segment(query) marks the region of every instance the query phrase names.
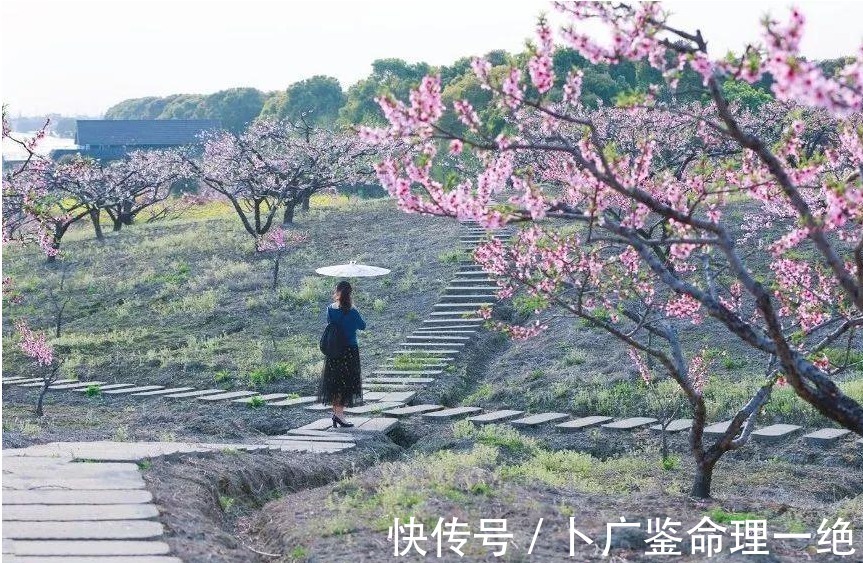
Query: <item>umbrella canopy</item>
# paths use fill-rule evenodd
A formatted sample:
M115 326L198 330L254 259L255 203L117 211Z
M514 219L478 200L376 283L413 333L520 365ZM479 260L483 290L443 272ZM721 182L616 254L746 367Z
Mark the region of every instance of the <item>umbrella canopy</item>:
M384 275L390 273L389 269L361 264L352 261L347 264L343 264L318 268L314 271L319 274L332 277L374 277Z

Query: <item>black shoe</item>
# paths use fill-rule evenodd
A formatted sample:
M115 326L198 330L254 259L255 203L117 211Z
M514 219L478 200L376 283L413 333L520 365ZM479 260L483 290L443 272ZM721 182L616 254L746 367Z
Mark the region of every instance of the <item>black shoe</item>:
M333 428L339 427L337 426L346 427L352 427L355 425L352 423L348 422L341 419L338 416L334 415L332 416Z

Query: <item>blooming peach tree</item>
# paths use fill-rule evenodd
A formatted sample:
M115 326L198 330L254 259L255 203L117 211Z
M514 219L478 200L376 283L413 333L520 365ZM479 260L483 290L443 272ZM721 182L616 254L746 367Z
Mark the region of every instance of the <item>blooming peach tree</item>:
M278 220L277 215L282 212L282 224L286 226L292 224L295 206L307 201L312 194L344 184L354 183L366 175L374 176L370 158L375 154L375 150L352 133L313 128L304 124L294 124L286 121L265 120L254 123L242 134L223 132L210 136L206 141L202 157L187 155L186 161L192 175L200 180L210 192L228 201L236 212L244 228L257 242Z
M785 24L766 18L761 40L747 46L742 54L713 59L701 34L673 28L659 3L565 2L554 5L566 20L557 40L543 17L526 68L494 69L483 58L472 61L473 73L506 113L506 124L496 137L466 99L444 106L439 76L426 76L405 102L384 96L378 100L389 126L361 130L366 140L410 142L414 150L404 157L384 159L377 167L379 179L404 211L474 220L490 228L517 223L523 227L509 245L494 240L476 249L475 258L499 280L501 298L527 292L538 305L533 325L501 327L520 339L532 336L547 326L543 317L556 312L583 318L627 344L636 367L646 380L654 377L648 363L659 365L682 388L693 414L690 444L697 468L692 494L709 497L713 468L723 453L744 445L774 384L781 380L825 416L863 436L863 407L835 384L860 347L863 322L863 148L863 52L830 77L798 53L805 17L795 9ZM765 360L765 380L713 443L705 444L707 359L692 343L707 324L728 333ZM663 75L665 84L621 98L620 107L591 109L580 103L581 73L578 68L558 77L551 62L558 43L574 49L594 64L646 60ZM730 80L752 83L770 75L775 102L755 114L726 101L721 84ZM478 173L437 174L434 165L439 159L468 154L483 164ZM700 75L704 103L684 103L675 88L685 72ZM583 30L590 19L606 29L611 42L599 42ZM464 130L445 130L440 118L453 111ZM812 135L813 124L829 135Z
M276 290L278 286L278 279L281 261L289 249L293 248L309 241L310 238L308 233L299 231L287 230L280 226L272 229L264 235L259 238L256 245L256 250L262 255L266 256L271 260L273 265L272 272L272 289Z
M31 139L25 140L13 137L4 106L2 118L2 138L22 147L27 155L23 161L13 166L3 174L3 204L2 241L4 245L11 243L20 244L37 243L49 257L56 253L51 243L50 227L43 200L47 190L43 174L49 163L37 153L36 147L45 134L48 123ZM44 333L31 330L22 318L14 324L18 337L18 347L23 354L32 360L41 373L42 383L34 411L37 416L43 416L43 401L49 387L57 378L63 360L58 360L53 348ZM12 278L4 276L2 285L3 295L7 304L19 304L22 296L15 290Z

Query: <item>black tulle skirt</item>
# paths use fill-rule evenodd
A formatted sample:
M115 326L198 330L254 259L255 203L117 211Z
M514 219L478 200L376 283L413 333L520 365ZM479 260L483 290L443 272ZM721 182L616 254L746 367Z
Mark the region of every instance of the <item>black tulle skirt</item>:
M318 387L317 398L320 403L331 404L336 401L345 406L356 406L362 403L362 394L361 371L359 351L357 346L349 346L345 355L336 359L326 358L321 379Z

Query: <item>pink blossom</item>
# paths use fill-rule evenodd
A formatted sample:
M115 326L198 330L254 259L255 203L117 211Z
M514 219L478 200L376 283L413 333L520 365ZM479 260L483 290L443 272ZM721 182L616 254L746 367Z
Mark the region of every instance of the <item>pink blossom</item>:
M54 357L54 352L53 348L47 341L45 334L40 332L38 333L29 329L23 320L20 320L15 323L15 327L19 334L20 340L18 345L20 350L27 356L33 359L37 365L48 366L52 364Z

